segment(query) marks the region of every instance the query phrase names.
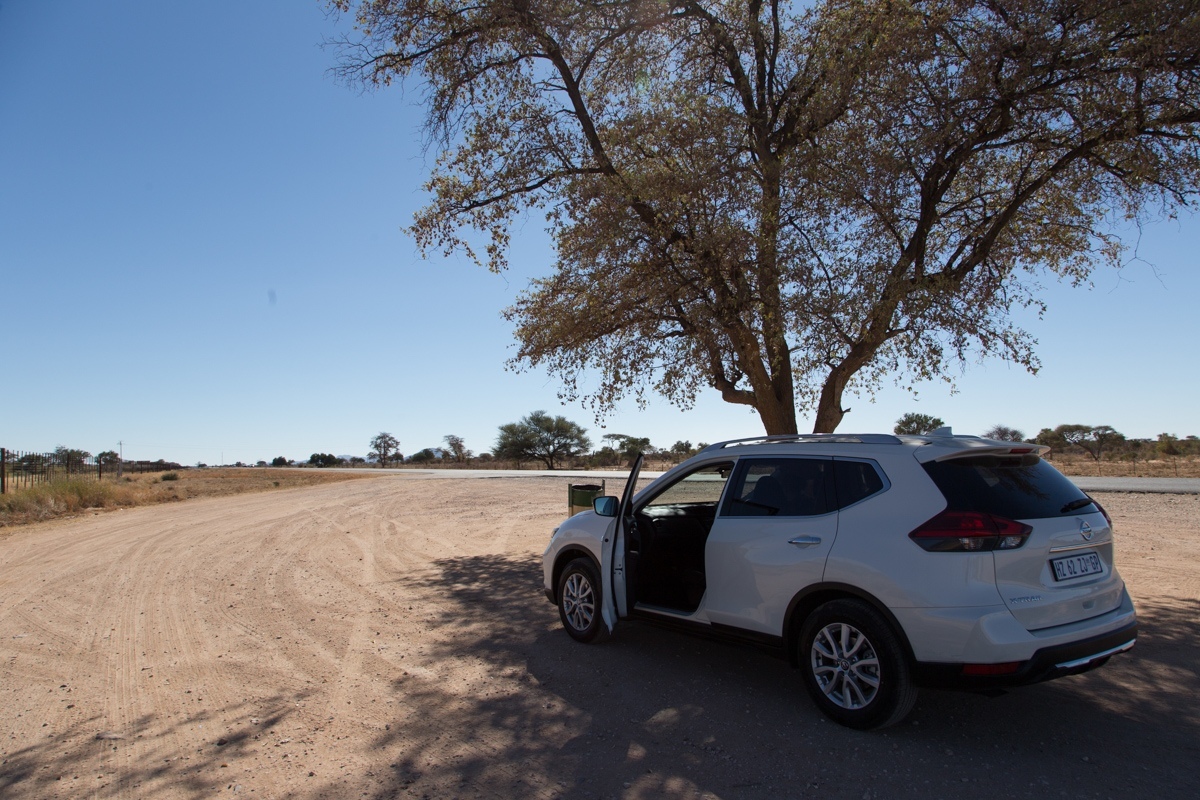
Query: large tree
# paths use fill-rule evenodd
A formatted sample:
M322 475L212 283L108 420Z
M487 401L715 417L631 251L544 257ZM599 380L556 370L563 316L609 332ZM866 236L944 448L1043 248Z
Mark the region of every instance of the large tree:
M400 443L398 439L388 432L381 432L370 440L370 453L382 468L387 468L388 462L399 457L398 447Z
M358 34L343 42L341 74L376 86L417 75L424 83L431 141L445 144L428 186L433 198L412 227L420 247L463 249L494 270L504 270L510 226L526 209L546 209L556 247L555 271L529 288L506 313L517 329L516 367L543 366L562 380L566 398L584 398L602 414L630 392L642 403L650 388L686 407L705 385L756 409L768 433L796 433L796 406L815 410L815 431L833 431L842 421L846 391L872 391L882 380L943 377L951 365L992 354L1037 370L1033 339L1009 321L1013 305L1038 305L1037 280L1044 273L1082 283L1096 266L1122 258L1111 223L1153 207L1171 210L1190 199L1198 182L1200 23L1196 2L1023 0L828 0L807 10L779 1L455 0L334 0L338 9L356 8ZM472 230L484 234L483 250L471 246Z
M495 457L512 459L518 461L533 460L540 461L552 471L566 459L583 454L590 449L591 443L584 428L562 416L552 416L541 410L533 412L519 421L500 426L498 437L493 450Z

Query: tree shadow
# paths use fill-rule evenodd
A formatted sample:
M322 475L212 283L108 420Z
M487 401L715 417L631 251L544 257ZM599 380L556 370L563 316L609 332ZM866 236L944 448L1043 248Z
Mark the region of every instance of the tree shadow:
M157 716L145 715L115 731L105 729L105 719L100 715L88 716L64 726L55 726L54 732L5 754L0 762L0 797L154 796L168 791L189 796L210 796L224 788L232 788L230 773L222 769L241 756L287 718L296 705L297 695L278 696L253 703L241 702L222 708L201 710L167 721ZM208 724L213 730L212 738L200 749L181 754L175 736ZM221 721L234 717L246 720L243 724L230 726Z
M897 728L864 735L827 722L806 698L797 675L786 662L755 650L684 636L642 624L623 624L606 644L584 647L561 631L556 612L543 596L539 562L495 555L443 559L425 574L405 580L441 609L435 622L445 630L428 656L477 665L475 677L462 686L399 675L389 688L404 717L371 743L371 751L386 755L389 767L364 792L369 797L784 797L814 795L845 797L993 796L996 792L1033 797L1070 786L1072 792L1153 791L1160 796L1189 796L1200 736L1200 700L1195 697L1199 603L1189 599L1140 604L1144 632L1138 647L1100 670L996 696L924 691L912 717Z

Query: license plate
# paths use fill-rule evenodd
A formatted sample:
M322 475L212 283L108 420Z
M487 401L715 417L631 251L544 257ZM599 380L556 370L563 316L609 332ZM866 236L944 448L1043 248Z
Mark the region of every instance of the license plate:
M1051 560L1051 564L1055 579L1059 581L1069 580L1089 575L1103 573L1104 569L1101 561L1097 553L1091 552L1073 556Z

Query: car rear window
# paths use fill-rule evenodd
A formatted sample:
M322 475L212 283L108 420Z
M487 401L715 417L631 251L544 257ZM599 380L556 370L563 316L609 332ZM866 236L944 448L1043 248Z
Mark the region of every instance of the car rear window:
M884 484L873 464L865 461L847 461L838 459L834 468L838 509L845 508L884 489Z
M1068 479L1036 455L1014 456L990 456L984 455L930 462L923 466L947 500L948 510L983 512L1017 520L1056 517L1068 514L1093 512L1098 509L1091 503L1080 503L1088 497Z

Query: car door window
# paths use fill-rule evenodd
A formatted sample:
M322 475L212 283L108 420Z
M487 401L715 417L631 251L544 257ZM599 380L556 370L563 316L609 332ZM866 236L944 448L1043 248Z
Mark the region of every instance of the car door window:
M708 506L715 510L733 466L729 461L704 467L682 478L642 505L639 512L651 516L669 515L675 510Z
M830 477L833 462L829 459L807 458L744 459L740 464L722 514L726 516L768 516L791 517L818 516L829 512L833 507L829 497Z

